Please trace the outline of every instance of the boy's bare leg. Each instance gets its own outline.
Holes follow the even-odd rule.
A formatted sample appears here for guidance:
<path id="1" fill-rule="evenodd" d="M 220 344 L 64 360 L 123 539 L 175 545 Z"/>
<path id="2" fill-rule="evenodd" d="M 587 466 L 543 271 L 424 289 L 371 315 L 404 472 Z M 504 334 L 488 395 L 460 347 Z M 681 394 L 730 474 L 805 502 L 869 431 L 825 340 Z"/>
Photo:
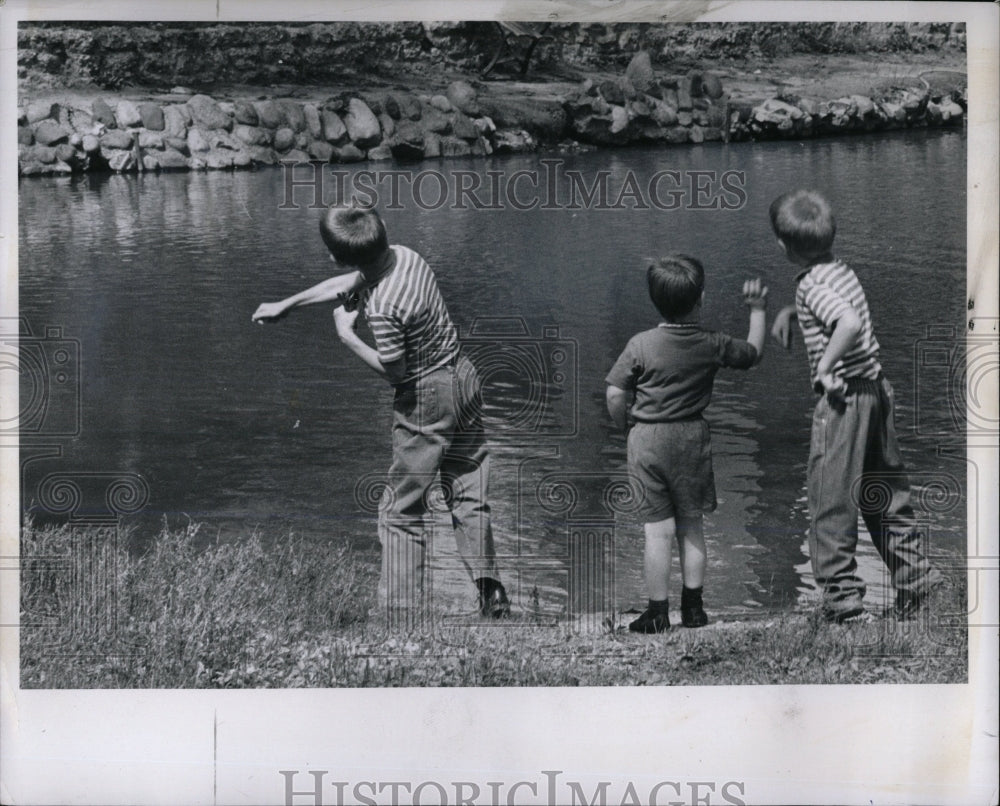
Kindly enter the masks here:
<path id="1" fill-rule="evenodd" d="M 678 546 L 684 586 L 688 588 L 701 588 L 703 584 L 707 555 L 704 537 L 702 515 L 691 517 L 678 517 L 676 523 Z"/>
<path id="2" fill-rule="evenodd" d="M 645 541 L 644 552 L 644 569 L 647 594 L 650 600 L 661 601 L 668 599 L 670 566 L 672 557 L 672 546 L 677 534 L 676 520 L 672 517 L 664 520 L 644 524 Z"/>

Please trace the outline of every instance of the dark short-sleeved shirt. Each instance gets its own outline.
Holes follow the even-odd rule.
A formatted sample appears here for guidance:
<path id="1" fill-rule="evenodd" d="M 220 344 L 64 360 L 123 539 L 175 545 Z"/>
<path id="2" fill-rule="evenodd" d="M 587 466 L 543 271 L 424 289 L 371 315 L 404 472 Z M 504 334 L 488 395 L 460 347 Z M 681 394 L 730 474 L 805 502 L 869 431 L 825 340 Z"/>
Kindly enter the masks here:
<path id="1" fill-rule="evenodd" d="M 635 400 L 630 411 L 632 417 L 639 422 L 667 422 L 698 417 L 710 402 L 715 375 L 720 367 L 748 369 L 755 363 L 758 351 L 748 342 L 714 331 L 704 330 L 697 324 L 663 324 L 633 336 L 605 379 L 607 383 L 635 394 Z"/>

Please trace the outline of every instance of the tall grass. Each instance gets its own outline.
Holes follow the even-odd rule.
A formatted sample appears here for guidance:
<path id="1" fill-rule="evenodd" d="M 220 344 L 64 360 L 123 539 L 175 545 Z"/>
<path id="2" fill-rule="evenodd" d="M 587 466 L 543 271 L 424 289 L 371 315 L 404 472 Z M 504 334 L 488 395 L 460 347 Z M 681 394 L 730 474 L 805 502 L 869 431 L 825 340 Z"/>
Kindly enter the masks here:
<path id="1" fill-rule="evenodd" d="M 377 570 L 371 560 L 341 544 L 319 545 L 291 537 L 269 545 L 257 532 L 235 544 L 202 540 L 197 526 L 163 531 L 142 554 L 130 553 L 115 530 L 38 527 L 28 523 L 22 531 L 21 686 L 28 688 L 479 686 L 732 685 L 800 683 L 957 683 L 967 681 L 966 591 L 961 578 L 946 587 L 918 621 L 902 623 L 878 616 L 855 624 L 828 625 L 809 612 L 790 609 L 751 622 L 719 621 L 699 631 L 677 628 L 653 637 L 628 634 L 620 620 L 550 624 L 536 617 L 529 596 L 524 611 L 505 621 L 456 623 L 455 614 L 439 614 L 409 630 L 389 629 L 382 617 L 372 617 Z M 101 584 L 82 585 L 85 576 Z"/>

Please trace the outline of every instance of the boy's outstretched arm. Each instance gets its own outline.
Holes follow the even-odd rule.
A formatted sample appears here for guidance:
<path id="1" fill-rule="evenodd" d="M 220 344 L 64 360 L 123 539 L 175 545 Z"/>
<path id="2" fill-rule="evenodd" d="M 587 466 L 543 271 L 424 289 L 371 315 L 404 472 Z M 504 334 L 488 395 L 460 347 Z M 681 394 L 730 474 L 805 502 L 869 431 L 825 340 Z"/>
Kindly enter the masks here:
<path id="1" fill-rule="evenodd" d="M 608 384 L 606 391 L 606 403 L 609 414 L 612 420 L 617 427 L 622 430 L 627 430 L 628 395 L 626 391 L 616 386 Z"/>
<path id="2" fill-rule="evenodd" d="M 343 304 L 346 295 L 360 288 L 364 282 L 363 275 L 359 270 L 331 277 L 305 290 L 278 302 L 262 302 L 252 316 L 252 321 L 261 323 L 279 318 L 294 308 L 318 303 L 333 302 L 337 305 Z"/>
<path id="3" fill-rule="evenodd" d="M 766 299 L 768 290 L 759 277 L 745 282 L 743 287 L 744 301 L 750 309 L 750 320 L 748 333 L 746 341 L 756 349 L 756 359 L 754 363 L 759 363 L 763 356 L 764 347 L 766 336 Z"/>
<path id="4" fill-rule="evenodd" d="M 794 305 L 787 305 L 780 310 L 777 314 L 772 325 L 771 334 L 774 339 L 786 350 L 790 348 L 792 343 L 793 332 L 792 323 L 797 320 L 796 310 Z"/>
<path id="5" fill-rule="evenodd" d="M 339 339 L 370 368 L 390 383 L 395 384 L 400 383 L 405 376 L 406 370 L 405 357 L 387 364 L 381 361 L 376 350 L 362 340 L 358 335 L 356 331 L 357 310 L 350 311 L 338 306 L 334 311 L 334 320 Z"/>

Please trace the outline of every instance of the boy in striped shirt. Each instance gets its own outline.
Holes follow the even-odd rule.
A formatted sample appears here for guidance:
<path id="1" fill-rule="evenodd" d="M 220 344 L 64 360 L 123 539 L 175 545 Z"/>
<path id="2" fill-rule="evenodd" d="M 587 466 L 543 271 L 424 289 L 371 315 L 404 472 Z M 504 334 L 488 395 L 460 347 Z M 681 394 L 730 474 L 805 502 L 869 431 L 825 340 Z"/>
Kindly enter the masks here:
<path id="1" fill-rule="evenodd" d="M 803 269 L 796 279 L 795 304 L 780 311 L 771 331 L 787 350 L 791 342 L 790 319 L 797 318 L 806 345 L 813 386 L 820 398 L 814 411 L 807 477 L 808 500 L 811 519 L 809 542 L 813 573 L 823 596 L 822 611 L 827 620 L 839 622 L 862 615 L 865 585 L 857 574 L 856 553 L 858 506 L 875 546 L 890 571 L 896 594 L 896 615 L 901 618 L 912 618 L 941 577 L 926 559 L 910 502 L 910 491 L 894 427 L 893 389 L 883 374 L 864 290 L 854 272 L 831 254 L 836 227 L 831 207 L 819 193 L 797 190 L 778 197 L 769 208 L 772 227 L 789 261 Z"/>
<path id="2" fill-rule="evenodd" d="M 481 418 L 482 406 L 480 381 L 471 362 L 460 354 L 457 334 L 430 268 L 420 255 L 405 246 L 389 245 L 381 217 L 372 209 L 330 206 L 320 223 L 320 232 L 334 262 L 350 271 L 280 303 L 267 303 L 261 316 L 268 319 L 293 306 L 331 300 L 339 339 L 366 364 L 394 387 L 392 439 L 393 458 L 380 508 L 378 531 L 383 551 L 379 598 L 394 625 L 414 624 L 427 601 L 424 596 L 425 556 L 431 536 L 426 521 L 434 486 L 440 476 L 463 564 L 478 589 L 480 611 L 485 617 L 498 618 L 509 616 L 510 604 L 503 585 L 498 581 L 487 493 L 490 459 Z M 356 332 L 359 309 L 363 309 L 376 343 L 373 349 Z"/>

